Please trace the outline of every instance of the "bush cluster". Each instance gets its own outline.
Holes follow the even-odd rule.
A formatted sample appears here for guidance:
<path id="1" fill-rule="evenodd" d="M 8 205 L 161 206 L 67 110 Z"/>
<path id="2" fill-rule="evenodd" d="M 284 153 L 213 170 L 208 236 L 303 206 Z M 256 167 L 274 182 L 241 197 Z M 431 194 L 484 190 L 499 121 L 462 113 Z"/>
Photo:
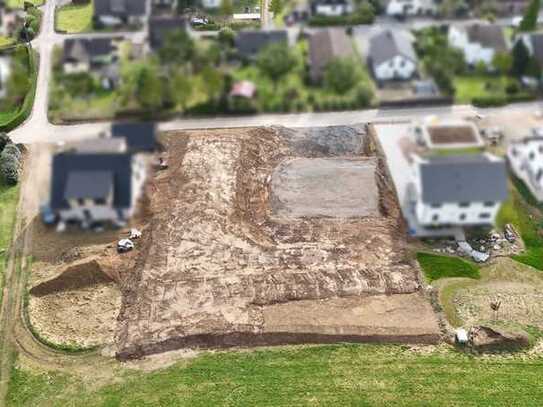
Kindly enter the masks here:
<path id="1" fill-rule="evenodd" d="M 12 143 L 11 139 L 4 133 L 0 133 L 0 174 L 4 182 L 9 185 L 16 185 L 19 180 L 21 169 L 21 165 L 22 153 L 16 145 Z"/>

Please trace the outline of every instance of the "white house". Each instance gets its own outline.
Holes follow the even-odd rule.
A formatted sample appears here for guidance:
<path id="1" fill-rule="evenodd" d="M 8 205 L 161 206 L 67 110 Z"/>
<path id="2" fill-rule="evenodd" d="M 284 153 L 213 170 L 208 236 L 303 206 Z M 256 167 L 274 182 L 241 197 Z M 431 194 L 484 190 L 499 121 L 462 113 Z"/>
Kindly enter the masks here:
<path id="1" fill-rule="evenodd" d="M 514 174 L 526 185 L 533 195 L 538 201 L 543 202 L 543 136 L 539 135 L 525 138 L 523 140 L 516 142 L 510 144 L 507 151 L 507 156 L 510 167 Z"/>
<path id="2" fill-rule="evenodd" d="M 147 12 L 147 0 L 93 0 L 94 13 L 93 16 L 94 22 L 106 26 L 115 26 L 125 24 L 132 24 L 130 25 L 144 24 Z"/>
<path id="3" fill-rule="evenodd" d="M 415 179 L 414 187 L 416 196 L 415 213 L 418 223 L 424 227 L 471 226 L 488 226 L 493 224 L 502 202 L 508 198 L 506 166 L 504 160 L 487 153 L 487 154 L 440 156 L 424 158 L 415 155 L 414 167 Z"/>
<path id="4" fill-rule="evenodd" d="M 221 0 L 202 0 L 201 3 L 203 8 L 208 9 L 215 9 L 219 8 L 221 4 Z"/>
<path id="5" fill-rule="evenodd" d="M 386 8 L 386 14 L 393 17 L 405 16 L 426 15 L 434 15 L 437 11 L 437 3 L 433 0 L 390 0 Z"/>
<path id="6" fill-rule="evenodd" d="M 470 66 L 474 66 L 482 62 L 488 66 L 492 65 L 493 59 L 496 53 L 504 52 L 508 52 L 508 46 L 503 29 L 500 25 L 494 24 L 475 23 L 468 25 L 453 25 L 449 27 L 448 36 L 449 45 L 463 51 L 465 60 Z"/>
<path id="7" fill-rule="evenodd" d="M 353 5 L 351 0 L 313 0 L 311 3 L 311 11 L 313 15 L 318 15 L 331 17 L 338 16 L 346 15 L 352 13 L 354 9 Z"/>
<path id="8" fill-rule="evenodd" d="M 413 78 L 417 73 L 417 57 L 412 45 L 411 37 L 405 32 L 386 30 L 370 38 L 370 43 L 368 57 L 368 64 L 372 67 L 375 78 L 380 81 L 395 80 L 407 80 Z"/>

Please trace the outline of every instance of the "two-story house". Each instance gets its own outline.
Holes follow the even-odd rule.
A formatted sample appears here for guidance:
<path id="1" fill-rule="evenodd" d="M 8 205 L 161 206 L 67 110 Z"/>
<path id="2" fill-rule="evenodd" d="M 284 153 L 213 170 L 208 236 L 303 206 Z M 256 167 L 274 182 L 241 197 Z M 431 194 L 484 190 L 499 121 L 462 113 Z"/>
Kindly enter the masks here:
<path id="1" fill-rule="evenodd" d="M 86 73 L 96 75 L 104 88 L 110 89 L 116 87 L 120 79 L 118 62 L 119 58 L 118 51 L 119 38 L 109 37 L 111 38 L 73 39 L 68 39 L 64 41 L 62 64 L 63 70 L 65 74 Z"/>
<path id="2" fill-rule="evenodd" d="M 312 0 L 310 7 L 312 15 L 326 16 L 330 17 L 346 15 L 352 13 L 354 9 L 351 0 Z"/>
<path id="3" fill-rule="evenodd" d="M 423 157 L 415 156 L 414 167 L 415 192 L 416 196 L 415 215 L 418 223 L 424 227 L 473 226 L 489 226 L 493 224 L 502 203 L 506 200 L 508 195 L 506 166 L 504 160 L 490 154 L 478 154 Z"/>
<path id="4" fill-rule="evenodd" d="M 124 226 L 133 214 L 138 200 L 142 193 L 145 180 L 145 162 L 142 156 L 127 152 L 125 140 L 120 138 L 101 138 L 80 143 L 74 147 L 55 155 L 53 159 L 49 209 L 56 217 L 61 225 L 72 223 L 78 224 L 84 228 L 107 225 Z"/>
<path id="5" fill-rule="evenodd" d="M 386 14 L 392 17 L 400 17 L 422 15 L 434 15 L 437 11 L 437 2 L 434 0 L 390 0 L 386 7 Z"/>
<path id="6" fill-rule="evenodd" d="M 507 158 L 511 169 L 517 178 L 523 181 L 533 195 L 539 202 L 543 202 L 543 136 L 539 135 L 533 135 L 535 136 L 527 137 L 520 141 L 511 143 L 508 148 L 507 153 Z"/>
<path id="7" fill-rule="evenodd" d="M 487 67 L 492 68 L 494 56 L 498 53 L 507 52 L 509 47 L 505 36 L 503 27 L 497 24 L 474 23 L 467 25 L 450 25 L 448 33 L 448 39 L 449 45 L 463 51 L 465 60 L 467 64 L 473 67 L 480 63 L 484 63 Z"/>
<path id="8" fill-rule="evenodd" d="M 371 66 L 374 76 L 378 81 L 399 80 L 408 80 L 413 78 L 417 73 L 417 56 L 413 47 L 411 38 L 408 33 L 399 31 L 385 30 L 371 37 L 370 41 L 368 57 L 368 65 Z"/>

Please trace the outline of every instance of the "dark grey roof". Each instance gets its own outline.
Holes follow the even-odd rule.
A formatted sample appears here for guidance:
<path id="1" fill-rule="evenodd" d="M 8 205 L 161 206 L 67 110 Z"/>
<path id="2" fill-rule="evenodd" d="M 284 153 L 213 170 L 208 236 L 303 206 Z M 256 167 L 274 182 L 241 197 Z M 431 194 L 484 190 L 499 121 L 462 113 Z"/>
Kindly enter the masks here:
<path id="1" fill-rule="evenodd" d="M 116 38 L 111 37 L 109 38 L 81 39 L 66 39 L 64 43 L 63 54 L 63 58 L 64 62 L 89 62 L 91 59 L 110 55 L 115 49 L 113 42 Z"/>
<path id="2" fill-rule="evenodd" d="M 507 181 L 506 166 L 504 160 L 494 161 L 490 160 L 484 155 L 447 156 L 430 158 L 427 163 L 421 163 L 421 169 L 422 201 L 426 203 L 469 202 L 484 202 L 489 201 L 496 202 L 505 200 L 508 194 L 507 187 Z"/>
<path id="3" fill-rule="evenodd" d="M 288 43 L 287 31 L 283 30 L 272 30 L 270 31 L 242 31 L 238 33 L 235 39 L 235 46 L 240 54 L 245 57 L 252 57 L 259 53 L 263 49 L 267 46 L 273 43 L 283 42 Z"/>
<path id="4" fill-rule="evenodd" d="M 156 146 L 156 127 L 154 123 L 146 122 L 148 123 L 143 122 L 139 123 L 116 123 L 112 125 L 112 137 L 123 138 L 126 140 L 126 144 L 129 150 L 133 152 L 142 151 L 153 151 Z"/>
<path id="5" fill-rule="evenodd" d="M 66 200 L 83 198 L 84 199 L 88 199 L 107 198 L 113 190 L 113 173 L 110 171 L 73 171 L 68 174 L 64 196 Z"/>
<path id="6" fill-rule="evenodd" d="M 406 33 L 388 30 L 385 30 L 374 36 L 370 40 L 369 53 L 368 57 L 373 65 L 378 65 L 400 55 L 416 63 L 418 60 L 410 39 Z"/>
<path id="7" fill-rule="evenodd" d="M 101 174 L 107 172 L 112 173 L 113 185 L 113 206 L 117 208 L 130 208 L 132 199 L 132 156 L 129 154 L 77 154 L 66 152 L 55 155 L 53 159 L 51 187 L 51 208 L 54 210 L 69 208 L 66 198 L 68 183 L 71 174 L 78 173 L 88 173 Z M 79 187 L 94 192 L 94 189 L 101 189 L 94 185 L 94 177 L 89 178 L 85 178 Z M 76 193 L 71 190 L 70 193 Z"/>
<path id="8" fill-rule="evenodd" d="M 163 45 L 167 35 L 178 30 L 186 30 L 187 22 L 184 17 L 177 16 L 173 17 L 169 16 L 155 16 L 150 19 L 149 24 L 149 42 L 152 49 L 158 49 Z"/>
<path id="9" fill-rule="evenodd" d="M 113 16 L 123 18 L 131 16 L 143 16 L 146 12 L 146 0 L 93 0 L 94 6 L 94 16 Z"/>
<path id="10" fill-rule="evenodd" d="M 309 48 L 310 68 L 311 78 L 315 81 L 320 80 L 328 63 L 335 58 L 344 58 L 353 55 L 353 46 L 350 39 L 342 28 L 330 28 L 317 31 L 310 36 L 309 43 Z"/>
<path id="11" fill-rule="evenodd" d="M 486 48 L 490 48 L 498 52 L 504 52 L 508 50 L 503 28 L 499 25 L 495 24 L 481 24 L 477 23 L 471 25 L 466 28 L 467 35 L 470 42 L 480 44 Z"/>

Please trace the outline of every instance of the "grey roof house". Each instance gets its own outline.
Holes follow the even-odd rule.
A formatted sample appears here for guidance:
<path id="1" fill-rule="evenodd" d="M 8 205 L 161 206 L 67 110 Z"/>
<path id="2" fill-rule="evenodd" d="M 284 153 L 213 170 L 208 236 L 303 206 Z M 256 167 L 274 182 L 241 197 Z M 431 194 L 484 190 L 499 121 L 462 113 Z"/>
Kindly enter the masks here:
<path id="1" fill-rule="evenodd" d="M 319 82 L 322 78 L 327 65 L 335 58 L 344 58 L 354 56 L 353 45 L 350 39 L 342 28 L 328 28 L 316 32 L 310 36 L 309 43 L 309 71 L 310 77 L 313 82 Z"/>
<path id="2" fill-rule="evenodd" d="M 405 80 L 414 77 L 417 72 L 417 64 L 418 59 L 412 44 L 413 40 L 408 33 L 397 30 L 385 30 L 370 38 L 368 57 L 368 65 L 372 67 L 373 74 L 377 80 L 383 81 L 395 79 Z"/>
<path id="3" fill-rule="evenodd" d="M 156 50 L 162 47 L 168 35 L 177 30 L 181 30 L 185 31 L 187 27 L 187 22 L 185 18 L 180 16 L 154 16 L 149 21 L 149 45 L 152 50 Z"/>
<path id="4" fill-rule="evenodd" d="M 93 17 L 95 24 L 99 25 L 112 26 L 124 24 L 136 24 L 143 23 L 147 10 L 147 0 L 93 0 L 94 9 L 94 13 Z"/>
<path id="5" fill-rule="evenodd" d="M 238 33 L 235 39 L 235 46 L 241 56 L 249 59 L 255 57 L 259 52 L 270 44 L 283 42 L 288 44 L 288 38 L 286 30 L 271 30 L 269 31 L 242 31 Z"/>
<path id="6" fill-rule="evenodd" d="M 113 123 L 111 130 L 111 136 L 115 139 L 123 139 L 126 141 L 126 145 L 129 152 L 151 152 L 155 150 L 157 141 L 156 138 L 156 124 L 149 122 L 135 122 L 133 123 Z"/>

